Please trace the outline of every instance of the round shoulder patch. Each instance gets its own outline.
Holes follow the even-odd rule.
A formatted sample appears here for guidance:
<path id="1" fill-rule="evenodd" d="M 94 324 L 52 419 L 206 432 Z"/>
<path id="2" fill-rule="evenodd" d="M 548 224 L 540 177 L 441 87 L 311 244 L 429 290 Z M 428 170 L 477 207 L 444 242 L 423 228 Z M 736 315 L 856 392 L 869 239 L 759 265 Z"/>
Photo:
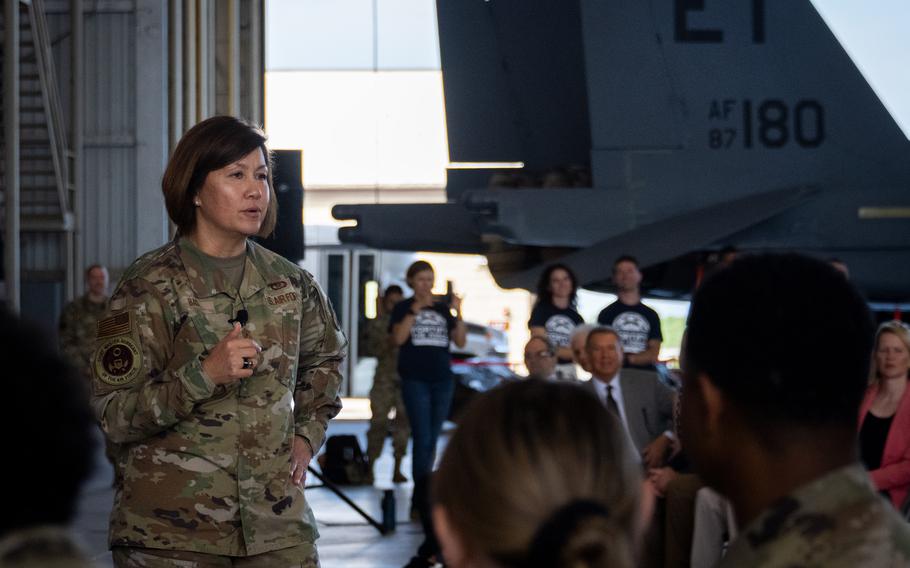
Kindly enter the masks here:
<path id="1" fill-rule="evenodd" d="M 118 336 L 103 341 L 96 350 L 94 364 L 95 374 L 103 382 L 112 386 L 121 386 L 132 382 L 140 372 L 141 366 L 141 353 L 134 340 L 128 336 Z"/>

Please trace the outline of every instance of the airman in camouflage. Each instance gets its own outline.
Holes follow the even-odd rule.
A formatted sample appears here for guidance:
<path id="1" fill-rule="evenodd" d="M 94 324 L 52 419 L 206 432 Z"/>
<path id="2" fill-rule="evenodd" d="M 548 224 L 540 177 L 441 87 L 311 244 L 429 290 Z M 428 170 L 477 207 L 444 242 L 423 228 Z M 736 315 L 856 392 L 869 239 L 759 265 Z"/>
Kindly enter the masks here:
<path id="1" fill-rule="evenodd" d="M 0 538 L 0 568 L 90 568 L 94 566 L 80 544 L 76 542 L 68 529 L 56 526 L 43 526 L 16 531 Z"/>
<path id="2" fill-rule="evenodd" d="M 718 568 L 762 567 L 767 568 L 811 567 L 826 568 L 883 567 L 910 567 L 910 527 L 876 491 L 863 467 L 857 464 L 841 468 L 803 487 L 779 501 L 749 524 L 731 545 Z"/>
<path id="3" fill-rule="evenodd" d="M 741 530 L 718 565 L 723 568 L 785 568 L 910 567 L 910 528 L 877 492 L 856 456 L 859 409 L 867 387 L 874 332 L 867 303 L 852 283 L 827 263 L 800 254 L 749 254 L 707 278 L 694 293 L 683 342 L 679 429 L 682 446 L 704 482 L 729 500 Z"/>
<path id="4" fill-rule="evenodd" d="M 4 395 L 9 402 L 0 414 L 0 431 L 5 432 L 3 480 L 4 515 L 0 521 L 0 568 L 87 568 L 92 565 L 69 526 L 76 515 L 80 497 L 95 468 L 97 444 L 97 424 L 90 407 L 87 384 L 74 367 L 68 364 L 44 331 L 20 319 L 5 308 L 0 308 L 0 359 L 25 363 L 9 367 L 4 374 Z"/>
<path id="5" fill-rule="evenodd" d="M 387 288 L 381 302 L 382 309 L 380 315 L 368 323 L 366 334 L 367 348 L 369 353 L 377 358 L 377 366 L 369 396 L 372 415 L 367 435 L 367 452 L 371 469 L 371 481 L 374 473 L 373 467 L 375 462 L 381 454 L 390 425 L 392 429 L 394 460 L 393 483 L 408 481 L 401 471 L 401 462 L 406 452 L 410 433 L 410 429 L 401 393 L 401 381 L 397 371 L 398 349 L 391 341 L 389 330 L 391 312 L 395 304 L 403 299 L 403 291 L 398 285 L 392 285 Z M 389 421 L 389 413 L 394 408 L 395 418 Z"/>
<path id="6" fill-rule="evenodd" d="M 310 275 L 292 263 L 248 241 L 239 289 L 188 238 L 180 238 L 140 258 L 127 270 L 112 297 L 109 316 L 98 323 L 94 368 L 94 409 L 108 437 L 122 446 L 123 483 L 116 490 L 109 535 L 111 546 L 169 550 L 231 556 L 247 556 L 308 545 L 315 566 L 316 525 L 302 487 L 290 482 L 290 463 L 294 436 L 303 437 L 314 453 L 322 446 L 328 421 L 341 410 L 339 365 L 347 345 L 328 300 Z M 251 376 L 236 382 L 216 385 L 204 370 L 203 362 L 221 340 L 238 329 L 232 321 L 245 318 L 242 334 L 262 346 Z"/>
<path id="7" fill-rule="evenodd" d="M 107 291 L 109 280 L 108 271 L 104 266 L 95 264 L 86 269 L 85 277 L 87 293 L 66 305 L 60 316 L 58 337 L 61 351 L 67 359 L 72 364 L 90 381 L 91 377 L 91 359 L 94 352 L 94 342 L 97 321 L 103 316 L 107 309 Z"/>

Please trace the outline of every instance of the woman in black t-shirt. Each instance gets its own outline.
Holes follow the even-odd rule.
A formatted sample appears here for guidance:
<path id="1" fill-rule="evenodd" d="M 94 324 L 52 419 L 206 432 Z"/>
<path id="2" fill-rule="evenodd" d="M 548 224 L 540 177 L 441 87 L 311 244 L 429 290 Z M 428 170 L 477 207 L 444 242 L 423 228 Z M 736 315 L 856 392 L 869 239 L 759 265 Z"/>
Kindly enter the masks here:
<path id="1" fill-rule="evenodd" d="M 435 276 L 432 266 L 424 261 L 416 261 L 407 270 L 407 283 L 415 293 L 412 297 L 397 304 L 392 313 L 390 324 L 392 339 L 399 348 L 398 371 L 402 381 L 402 396 L 411 425 L 413 445 L 412 456 L 412 477 L 414 481 L 413 508 L 419 513 L 425 534 L 425 540 L 418 550 L 418 556 L 412 561 L 412 565 L 430 565 L 429 560 L 440 553 L 432 526 L 429 499 L 429 479 L 435 457 L 435 449 L 442 425 L 449 412 L 455 386 L 450 367 L 449 342 L 453 342 L 459 347 L 463 347 L 466 340 L 466 327 L 460 317 L 461 298 L 453 296 L 451 305 L 435 301 L 432 292 Z"/>
<path id="2" fill-rule="evenodd" d="M 570 268 L 563 264 L 555 264 L 546 268 L 541 275 L 537 288 L 537 299 L 532 311 L 528 325 L 532 336 L 544 336 L 556 347 L 558 358 L 556 372 L 557 378 L 568 379 L 576 379 L 575 367 L 570 346 L 570 340 L 573 329 L 584 321 L 576 309 L 578 283 L 576 277 Z"/>

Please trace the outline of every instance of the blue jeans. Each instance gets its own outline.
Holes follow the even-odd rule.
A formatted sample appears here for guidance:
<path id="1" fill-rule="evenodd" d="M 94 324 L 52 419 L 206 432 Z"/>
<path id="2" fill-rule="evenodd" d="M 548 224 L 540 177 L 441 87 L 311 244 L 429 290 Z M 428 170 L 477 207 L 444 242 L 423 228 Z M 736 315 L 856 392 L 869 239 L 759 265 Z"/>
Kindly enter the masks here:
<path id="1" fill-rule="evenodd" d="M 447 377 L 443 380 L 427 381 L 402 379 L 401 384 L 403 400 L 411 426 L 413 443 L 412 454 L 412 479 L 416 480 L 429 474 L 432 470 L 435 458 L 435 451 L 442 424 L 449 414 L 455 386 L 453 378 Z"/>
<path id="2" fill-rule="evenodd" d="M 435 537 L 430 504 L 430 477 L 435 459 L 435 450 L 442 425 L 450 410 L 455 387 L 454 377 L 448 376 L 443 380 L 427 381 L 402 379 L 401 385 L 403 401 L 410 421 L 413 444 L 412 453 L 412 477 L 414 481 L 413 506 L 419 512 L 425 539 L 418 549 L 418 556 L 425 558 L 440 554 L 440 546 Z"/>

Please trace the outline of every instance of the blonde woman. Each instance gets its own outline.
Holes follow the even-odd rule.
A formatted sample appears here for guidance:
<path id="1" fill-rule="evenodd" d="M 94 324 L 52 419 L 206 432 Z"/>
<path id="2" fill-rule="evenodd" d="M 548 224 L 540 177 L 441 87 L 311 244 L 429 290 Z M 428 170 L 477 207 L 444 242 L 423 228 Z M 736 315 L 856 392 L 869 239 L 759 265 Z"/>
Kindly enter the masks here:
<path id="1" fill-rule="evenodd" d="M 896 508 L 900 508 L 910 492 L 910 392 L 907 388 L 908 374 L 910 370 L 910 328 L 902 322 L 892 321 L 883 324 L 878 328 L 873 351 L 872 379 L 860 410 L 860 430 L 859 434 L 861 458 L 878 490 L 888 497 Z"/>
<path id="2" fill-rule="evenodd" d="M 649 517 L 642 509 L 642 478 L 620 423 L 606 410 L 594 394 L 576 384 L 532 379 L 499 387 L 472 402 L 448 446 L 435 479 L 434 521 L 447 565 L 457 568 L 476 566 L 521 567 L 607 567 L 620 568 L 636 566 L 637 544 L 643 528 L 641 520 Z"/>

